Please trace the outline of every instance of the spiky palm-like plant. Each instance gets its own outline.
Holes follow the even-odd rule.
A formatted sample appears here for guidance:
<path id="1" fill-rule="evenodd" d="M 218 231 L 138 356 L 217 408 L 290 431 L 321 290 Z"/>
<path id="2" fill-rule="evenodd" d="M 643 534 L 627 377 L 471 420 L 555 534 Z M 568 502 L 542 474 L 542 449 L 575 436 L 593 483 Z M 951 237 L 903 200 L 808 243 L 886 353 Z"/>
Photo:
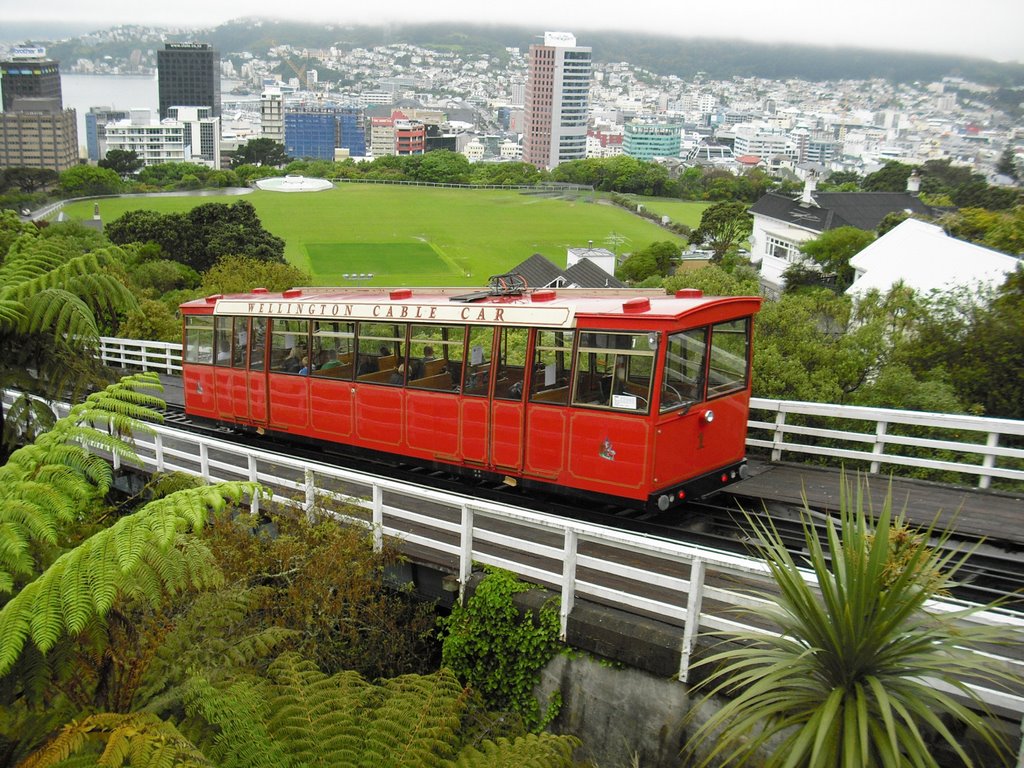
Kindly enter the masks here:
<path id="1" fill-rule="evenodd" d="M 1006 746 L 980 713 L 987 709 L 964 679 L 1000 684 L 1013 678 L 998 668 L 978 665 L 979 656 L 970 651 L 983 643 L 1008 639 L 1004 629 L 963 624 L 962 619 L 983 609 L 977 606 L 950 613 L 933 611 L 930 602 L 948 587 L 968 556 L 943 547 L 950 534 L 930 530 L 914 536 L 892 510 L 890 494 L 873 525 L 859 484 L 855 494 L 844 478 L 838 520 L 827 521 L 827 544 L 822 544 L 807 516 L 804 525 L 808 564 L 818 583 L 818 590 L 803 576 L 772 524 L 753 521 L 759 553 L 764 557 L 778 590 L 757 613 L 780 629 L 775 635 L 752 632 L 730 636 L 742 642 L 701 662 L 714 669 L 703 685 L 709 696 L 728 695 L 733 697 L 696 731 L 687 750 L 692 756 L 704 752 L 700 765 L 745 765 L 767 752 L 766 765 L 793 768 L 898 768 L 938 765 L 930 749 L 930 737 L 944 743 L 968 767 L 974 763 L 947 722 L 952 719 L 976 734 L 996 752 L 1005 753 Z M 956 699 L 934 684 L 939 680 L 963 695 Z"/>

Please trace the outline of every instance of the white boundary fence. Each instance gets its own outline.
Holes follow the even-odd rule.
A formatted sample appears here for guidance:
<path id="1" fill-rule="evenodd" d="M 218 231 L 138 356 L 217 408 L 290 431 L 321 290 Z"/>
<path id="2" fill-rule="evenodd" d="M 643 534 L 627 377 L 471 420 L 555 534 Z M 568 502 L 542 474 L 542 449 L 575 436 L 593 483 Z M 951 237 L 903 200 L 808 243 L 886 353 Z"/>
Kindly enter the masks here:
<path id="1" fill-rule="evenodd" d="M 680 660 L 678 679 L 687 682 L 699 632 L 758 629 L 738 621 L 736 609 L 762 602 L 750 592 L 769 589 L 768 569 L 760 560 L 626 532 L 368 474 L 235 444 L 229 439 L 212 438 L 156 424 L 153 434 L 136 435 L 136 450 L 144 472 L 180 471 L 199 475 L 209 482 L 244 480 L 260 483 L 271 490 L 274 500 L 311 509 L 321 496 L 349 505 L 341 519 L 369 527 L 378 547 L 385 536 L 397 539 L 413 560 L 456 574 L 462 593 L 476 563 L 505 568 L 527 581 L 550 588 L 560 595 L 561 634 L 564 640 L 575 601 L 587 600 L 637 615 L 653 617 L 679 628 Z M 979 667 L 997 665 L 1011 671 L 1023 684 L 1013 693 L 980 686 L 972 686 L 995 711 L 1019 721 L 1024 712 L 1024 661 L 1001 651 L 979 655 Z M 1024 648 L 1024 616 L 1001 610 L 975 614 L 967 623 L 1006 626 L 1018 639 L 1007 648 Z M 929 609 L 941 613 L 963 609 L 963 602 L 933 602 Z M 259 511 L 259 498 L 250 501 L 253 514 Z"/>
<path id="2" fill-rule="evenodd" d="M 985 489 L 996 479 L 1024 482 L 1024 448 L 1006 446 L 1008 440 L 1024 441 L 1024 421 L 900 410 L 752 398 L 747 447 L 769 450 L 772 462 L 794 456 L 828 457 L 844 461 L 863 461 L 869 473 L 889 472 L 896 467 L 918 468 L 976 476 L 978 487 Z M 181 344 L 103 337 L 101 341 L 101 355 L 105 364 L 172 374 L 181 372 Z"/>

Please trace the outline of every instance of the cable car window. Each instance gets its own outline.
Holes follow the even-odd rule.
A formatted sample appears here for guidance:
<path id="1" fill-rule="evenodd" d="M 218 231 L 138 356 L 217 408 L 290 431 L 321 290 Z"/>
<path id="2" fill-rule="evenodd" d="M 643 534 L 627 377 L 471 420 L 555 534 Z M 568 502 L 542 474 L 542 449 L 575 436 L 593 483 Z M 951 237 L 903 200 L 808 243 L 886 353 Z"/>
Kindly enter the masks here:
<path id="1" fill-rule="evenodd" d="M 265 344 L 268 325 L 268 320 L 265 318 L 257 318 L 255 317 L 251 319 L 251 337 L 249 368 L 250 371 L 260 371 L 264 370 L 265 355 Z"/>
<path id="2" fill-rule="evenodd" d="M 487 396 L 490 380 L 492 341 L 494 336 L 494 328 L 490 326 L 475 326 L 470 328 L 468 338 L 468 355 L 463 372 L 463 382 L 461 391 L 464 395 Z"/>
<path id="3" fill-rule="evenodd" d="M 309 321 L 293 319 L 273 319 L 271 330 L 271 372 L 305 374 L 309 372 Z"/>
<path id="4" fill-rule="evenodd" d="M 405 325 L 365 322 L 360 322 L 358 326 L 358 341 L 356 377 L 360 381 L 388 384 L 401 384 L 402 373 L 399 369 L 399 364 L 403 362 L 402 352 L 406 329 Z"/>
<path id="5" fill-rule="evenodd" d="M 313 366 L 312 375 L 351 381 L 354 369 L 355 347 L 355 324 L 351 322 L 327 321 L 313 321 L 313 354 L 312 358 Z"/>
<path id="6" fill-rule="evenodd" d="M 204 363 L 209 364 L 213 362 L 214 335 L 214 317 L 210 315 L 201 316 L 187 315 L 185 322 L 185 362 L 194 363 Z"/>
<path id="7" fill-rule="evenodd" d="M 746 318 L 717 324 L 712 327 L 709 371 L 708 378 L 708 396 L 713 397 L 744 389 L 747 385 L 749 370 L 748 366 L 750 342 L 750 318 Z"/>
<path id="8" fill-rule="evenodd" d="M 522 400 L 526 365 L 527 346 L 529 335 L 529 329 L 504 327 L 499 329 L 499 341 L 498 358 L 496 362 L 496 379 L 494 397 L 498 399 Z"/>
<path id="9" fill-rule="evenodd" d="M 229 317 L 219 316 L 214 318 L 214 360 L 216 365 L 221 366 L 230 366 L 232 358 L 231 353 L 231 343 L 233 318 Z"/>
<path id="10" fill-rule="evenodd" d="M 620 411 L 647 413 L 649 406 L 652 372 L 658 337 L 657 333 L 628 334 L 588 332 L 580 332 L 580 341 L 577 353 L 576 386 L 573 403 L 577 405 L 610 408 Z"/>
<path id="11" fill-rule="evenodd" d="M 695 328 L 679 333 L 668 335 L 665 364 L 663 375 L 660 408 L 662 412 L 688 407 L 704 398 L 704 367 L 707 333 L 707 328 Z"/>
<path id="12" fill-rule="evenodd" d="M 569 402 L 569 384 L 571 371 L 573 331 L 537 329 L 535 340 L 533 369 L 530 387 L 530 402 L 540 402 L 564 405 Z"/>
<path id="13" fill-rule="evenodd" d="M 414 324 L 410 326 L 409 365 L 408 386 L 415 388 L 442 391 L 451 391 L 456 388 L 462 368 L 463 350 L 465 331 L 464 326 L 431 326 Z"/>
<path id="14" fill-rule="evenodd" d="M 234 320 L 234 343 L 231 366 L 237 368 L 245 368 L 248 348 L 248 318 L 236 317 Z"/>

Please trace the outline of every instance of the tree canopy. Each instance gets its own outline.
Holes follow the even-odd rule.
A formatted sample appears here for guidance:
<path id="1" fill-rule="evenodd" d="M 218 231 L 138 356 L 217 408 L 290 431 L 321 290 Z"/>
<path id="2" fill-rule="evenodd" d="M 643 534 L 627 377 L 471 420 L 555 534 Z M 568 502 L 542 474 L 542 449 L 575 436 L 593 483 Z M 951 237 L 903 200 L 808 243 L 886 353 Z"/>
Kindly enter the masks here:
<path id="1" fill-rule="evenodd" d="M 284 262 L 284 242 L 264 229 L 252 204 L 243 200 L 231 204 L 211 203 L 200 205 L 183 214 L 160 214 L 145 210 L 129 211 L 106 226 L 106 233 L 112 242 L 119 244 L 152 242 L 158 244 L 164 253 L 198 272 L 207 270 L 223 256 L 239 255 L 265 261 Z"/>
<path id="2" fill-rule="evenodd" d="M 246 164 L 277 167 L 284 165 L 289 161 L 283 145 L 279 142 L 268 138 L 255 138 L 248 141 L 238 147 L 234 154 L 232 162 L 234 166 Z"/>
<path id="3" fill-rule="evenodd" d="M 698 246 L 705 245 L 713 251 L 712 261 L 720 262 L 729 250 L 737 246 L 749 236 L 752 230 L 753 218 L 747 211 L 747 206 L 739 202 L 724 202 L 709 206 L 703 211 L 699 227 L 692 232 L 690 239 L 691 243 Z"/>

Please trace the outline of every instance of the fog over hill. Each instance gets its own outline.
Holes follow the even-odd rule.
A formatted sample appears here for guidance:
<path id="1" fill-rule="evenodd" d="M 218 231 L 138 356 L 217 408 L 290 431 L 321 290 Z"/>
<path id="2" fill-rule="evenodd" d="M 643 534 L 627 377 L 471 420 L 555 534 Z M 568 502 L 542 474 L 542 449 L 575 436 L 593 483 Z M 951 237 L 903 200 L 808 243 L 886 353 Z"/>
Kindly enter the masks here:
<path id="1" fill-rule="evenodd" d="M 630 32 L 576 30 L 579 44 L 592 47 L 596 62 L 623 61 L 659 74 L 691 79 L 700 73 L 711 79 L 754 76 L 770 79 L 796 78 L 813 81 L 882 78 L 897 82 L 934 81 L 948 75 L 986 84 L 1024 89 L 1024 64 L 1012 64 L 965 56 L 885 51 L 873 49 L 761 44 L 747 41 L 663 36 Z M 212 43 L 224 56 L 245 51 L 262 56 L 271 45 L 282 44 L 308 48 L 365 47 L 400 42 L 501 55 L 505 47 L 528 48 L 545 30 L 508 26 L 433 24 L 374 26 L 315 24 L 262 19 L 238 19 L 212 28 L 189 30 L 159 30 L 167 41 L 196 40 Z M 95 53 L 102 45 L 90 46 L 73 37 L 86 31 L 81 24 L 5 23 L 1 41 L 46 43 L 52 55 L 65 61 Z M 148 35 L 141 47 L 154 48 L 154 36 Z M 133 41 L 121 39 L 117 47 L 130 46 Z"/>

